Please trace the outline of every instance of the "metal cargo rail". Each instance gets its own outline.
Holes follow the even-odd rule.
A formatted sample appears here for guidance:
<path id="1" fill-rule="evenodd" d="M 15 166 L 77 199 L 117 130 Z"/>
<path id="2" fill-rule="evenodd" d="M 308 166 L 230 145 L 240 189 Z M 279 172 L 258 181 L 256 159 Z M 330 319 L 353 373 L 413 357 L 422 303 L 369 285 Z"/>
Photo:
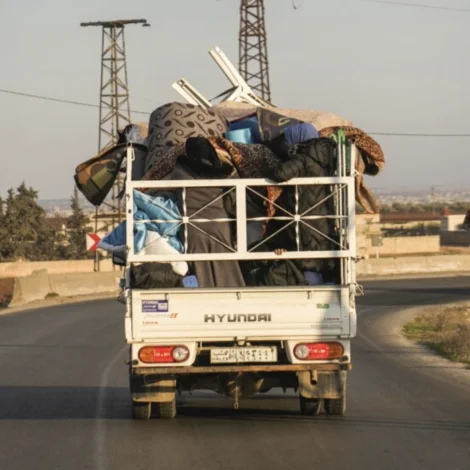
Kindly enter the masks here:
<path id="1" fill-rule="evenodd" d="M 339 140 L 338 147 L 338 167 L 336 176 L 295 178 L 283 183 L 276 183 L 266 179 L 236 179 L 135 181 L 131 179 L 133 162 L 135 157 L 132 145 L 128 145 L 127 154 L 126 202 L 127 236 L 127 263 L 128 267 L 134 263 L 191 261 L 204 261 L 306 259 L 314 259 L 337 258 L 341 260 L 341 283 L 345 285 L 355 283 L 356 228 L 355 221 L 355 172 L 356 148 L 354 144 Z M 227 253 L 187 253 L 187 236 L 182 237 L 185 245 L 185 253 L 148 255 L 141 252 L 136 253 L 134 247 L 134 223 L 176 223 L 164 236 L 179 228 L 185 233 L 189 225 L 226 247 Z M 247 248 L 247 223 L 265 221 L 267 217 L 248 218 L 246 214 L 246 199 L 249 192 L 267 201 L 266 197 L 259 192 L 259 187 L 295 187 L 295 212 L 291 213 L 274 202 L 276 213 L 270 220 L 278 220 L 287 222 L 282 228 L 253 247 Z M 142 189 L 165 190 L 182 190 L 182 216 L 171 219 L 138 221 L 134 220 L 134 200 L 133 191 Z M 287 251 L 280 255 L 270 252 L 255 252 L 256 248 L 291 225 L 295 227 L 297 251 Z M 236 193 L 236 218 L 205 219 L 197 216 L 201 211 L 231 192 Z M 187 216 L 186 197 L 188 188 L 207 188 L 210 187 L 225 188 L 222 194 L 209 202 L 193 214 Z M 299 187 L 313 185 L 326 185 L 331 187 L 330 194 L 302 213 L 299 208 Z M 226 223 L 231 222 L 236 225 L 236 246 L 229 246 L 209 234 L 196 224 Z M 317 251 L 300 251 L 300 229 L 307 228 L 328 239 L 336 249 Z M 335 227 L 335 239 L 308 224 L 309 221 L 325 218 L 333 220 Z M 334 213 L 326 215 L 311 215 L 312 211 L 332 199 L 334 203 Z M 162 206 L 158 206 L 163 210 L 169 212 Z"/>

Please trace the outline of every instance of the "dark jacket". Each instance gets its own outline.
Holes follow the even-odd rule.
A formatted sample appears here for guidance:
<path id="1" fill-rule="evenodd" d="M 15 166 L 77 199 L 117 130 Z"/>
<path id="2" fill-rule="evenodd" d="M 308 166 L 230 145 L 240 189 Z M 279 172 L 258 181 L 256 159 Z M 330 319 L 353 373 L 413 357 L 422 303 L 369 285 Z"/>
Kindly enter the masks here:
<path id="1" fill-rule="evenodd" d="M 220 219 L 235 218 L 235 191 L 226 194 L 230 187 L 195 187 L 185 189 L 185 205 L 182 191 L 177 191 L 177 200 L 182 214 L 184 214 L 184 206 L 190 223 L 182 230 L 183 238 L 187 237 L 187 253 L 222 253 L 229 252 L 234 245 L 233 228 L 231 222 L 213 220 Z M 205 179 L 224 179 L 236 176 L 236 169 L 228 162 L 220 159 L 215 150 L 207 139 L 201 138 L 191 138 L 186 141 L 186 153 L 178 159 L 176 167 L 165 179 L 180 180 Z M 203 261 L 193 263 L 195 273 L 200 287 L 241 287 L 245 285 L 238 262 L 234 261 L 217 261 L 207 262 Z M 198 219 L 211 219 L 212 223 L 197 222 Z"/>
<path id="2" fill-rule="evenodd" d="M 267 260 L 244 261 L 240 263 L 243 275 L 247 286 L 301 286 L 307 284 L 304 275 L 292 260 L 282 259 L 283 260 L 265 261 Z M 270 250 L 267 244 L 261 244 L 254 252 L 268 252 Z"/>
<path id="3" fill-rule="evenodd" d="M 270 176 L 275 181 L 284 182 L 293 178 L 310 177 L 322 177 L 333 176 L 337 167 L 336 144 L 330 139 L 325 138 L 313 139 L 307 142 L 292 146 L 287 144 L 282 136 L 271 142 L 270 147 L 280 156 L 283 161 L 278 168 L 274 170 Z M 304 219 L 298 223 L 298 239 L 299 244 L 297 248 L 297 238 L 296 223 L 290 225 L 275 236 L 269 243 L 272 248 L 283 248 L 290 251 L 307 251 L 332 250 L 339 249 L 338 245 L 327 238 L 337 240 L 333 219 L 321 218 L 312 220 Z M 277 204 L 293 215 L 298 214 L 308 216 L 327 216 L 334 213 L 334 200 L 330 185 L 310 185 L 308 186 L 298 186 L 298 198 L 296 203 L 296 190 L 294 186 L 285 188 Z M 322 272 L 327 279 L 333 275 L 329 272 L 335 269 L 335 263 L 331 260 L 314 259 L 295 261 L 301 269 Z M 267 236 L 271 235 L 287 225 L 290 221 L 271 220 L 268 225 Z M 288 216 L 278 208 L 276 215 L 281 216 Z"/>

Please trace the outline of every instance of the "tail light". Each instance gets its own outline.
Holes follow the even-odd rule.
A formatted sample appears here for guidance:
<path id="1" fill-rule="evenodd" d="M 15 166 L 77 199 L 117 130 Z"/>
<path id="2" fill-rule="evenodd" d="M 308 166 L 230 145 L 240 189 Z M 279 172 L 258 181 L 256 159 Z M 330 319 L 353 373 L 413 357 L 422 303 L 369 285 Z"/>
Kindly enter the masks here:
<path id="1" fill-rule="evenodd" d="M 188 348 L 183 345 L 167 345 L 163 346 L 147 346 L 140 349 L 138 355 L 141 362 L 146 363 L 180 363 L 186 361 L 189 357 L 190 353 Z"/>
<path id="2" fill-rule="evenodd" d="M 295 357 L 299 360 L 315 360 L 334 359 L 338 359 L 342 357 L 344 352 L 344 348 L 340 343 L 332 342 L 323 342 L 321 343 L 301 343 L 296 345 L 294 349 L 294 353 Z"/>

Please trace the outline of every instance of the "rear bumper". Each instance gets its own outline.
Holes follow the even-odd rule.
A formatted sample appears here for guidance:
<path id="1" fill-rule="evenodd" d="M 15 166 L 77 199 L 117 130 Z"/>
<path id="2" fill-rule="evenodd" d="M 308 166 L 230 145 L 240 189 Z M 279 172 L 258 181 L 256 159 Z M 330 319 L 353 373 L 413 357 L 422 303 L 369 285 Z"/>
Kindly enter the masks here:
<path id="1" fill-rule="evenodd" d="M 311 363 L 307 364 L 266 365 L 245 365 L 223 366 L 205 366 L 197 367 L 193 366 L 175 367 L 133 367 L 132 370 L 134 375 L 163 375 L 167 376 L 197 374 L 215 374 L 238 373 L 267 373 L 286 372 L 321 371 L 327 372 L 344 371 L 351 370 L 353 364 L 349 363 L 340 364 L 336 363 L 332 364 L 318 364 Z"/>

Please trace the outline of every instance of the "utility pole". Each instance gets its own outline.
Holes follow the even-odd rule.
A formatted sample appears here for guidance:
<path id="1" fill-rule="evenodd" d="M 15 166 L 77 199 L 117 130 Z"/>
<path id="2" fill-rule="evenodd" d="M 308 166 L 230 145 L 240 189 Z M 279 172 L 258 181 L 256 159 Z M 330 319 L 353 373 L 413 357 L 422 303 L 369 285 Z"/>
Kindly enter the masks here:
<path id="1" fill-rule="evenodd" d="M 241 0 L 240 13 L 239 52 L 239 70 L 241 75 L 250 86 L 254 92 L 261 96 L 265 100 L 271 102 L 271 97 L 269 75 L 269 68 L 267 48 L 267 41 L 265 23 L 265 15 L 264 0 Z"/>
<path id="2" fill-rule="evenodd" d="M 126 25 L 139 24 L 146 27 L 150 26 L 146 19 L 130 19 L 126 20 L 117 20 L 81 23 L 81 27 L 102 27 L 100 99 L 99 120 L 98 152 L 117 144 L 117 131 L 131 123 L 129 92 L 127 71 L 124 29 Z M 111 202 L 102 202 L 109 210 L 108 214 L 104 214 L 105 218 L 111 218 L 111 224 L 113 228 L 122 221 L 122 208 L 119 196 L 123 187 L 123 178 L 119 174 L 112 189 L 112 197 Z M 99 255 L 96 251 L 94 271 L 99 271 Z M 95 232 L 98 232 L 98 208 L 96 208 L 95 217 Z M 106 226 L 105 230 L 110 229 Z"/>

